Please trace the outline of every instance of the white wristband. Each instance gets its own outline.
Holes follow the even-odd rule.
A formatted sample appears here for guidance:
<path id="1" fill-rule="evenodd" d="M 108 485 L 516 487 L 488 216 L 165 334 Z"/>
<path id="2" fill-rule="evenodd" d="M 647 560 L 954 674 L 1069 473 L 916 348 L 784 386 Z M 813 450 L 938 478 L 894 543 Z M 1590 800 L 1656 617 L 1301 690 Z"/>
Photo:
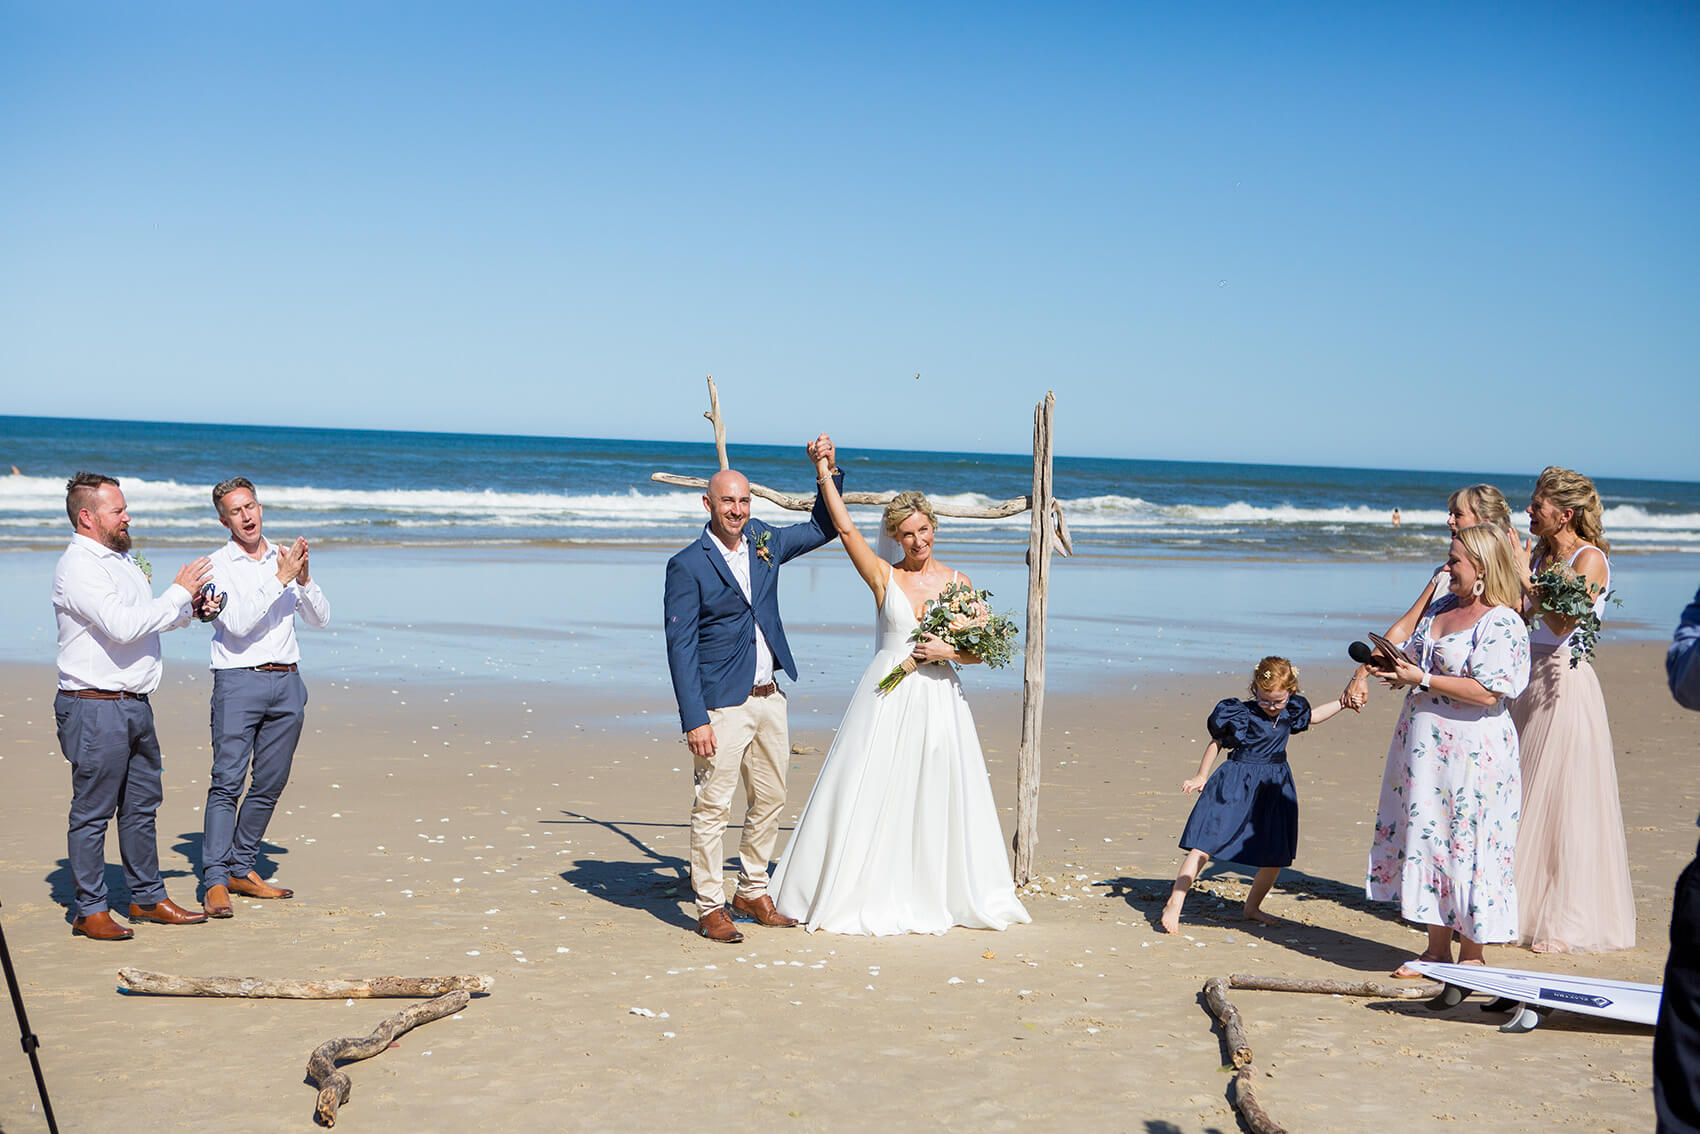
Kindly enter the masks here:
<path id="1" fill-rule="evenodd" d="M 1425 671 L 1419 683 L 1420 690 L 1426 693 L 1430 691 L 1430 684 L 1431 674 Z"/>

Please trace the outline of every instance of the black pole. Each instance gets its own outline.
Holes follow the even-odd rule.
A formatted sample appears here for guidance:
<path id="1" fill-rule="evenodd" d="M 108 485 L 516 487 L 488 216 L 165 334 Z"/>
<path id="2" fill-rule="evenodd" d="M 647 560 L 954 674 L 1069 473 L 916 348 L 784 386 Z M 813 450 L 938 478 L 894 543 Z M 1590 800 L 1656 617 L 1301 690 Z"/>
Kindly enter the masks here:
<path id="1" fill-rule="evenodd" d="M 5 939 L 3 925 L 0 925 L 0 962 L 3 966 L 19 1026 L 22 1046 L 30 1062 L 50 1134 L 59 1134 L 49 1099 L 37 1051 L 39 1040 L 30 1030 L 20 988 Z"/>

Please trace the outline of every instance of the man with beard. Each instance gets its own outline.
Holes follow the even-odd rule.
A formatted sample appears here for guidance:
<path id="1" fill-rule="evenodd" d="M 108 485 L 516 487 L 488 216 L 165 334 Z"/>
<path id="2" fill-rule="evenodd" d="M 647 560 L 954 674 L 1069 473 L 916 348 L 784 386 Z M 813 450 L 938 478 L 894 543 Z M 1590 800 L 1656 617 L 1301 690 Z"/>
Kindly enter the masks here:
<path id="1" fill-rule="evenodd" d="M 204 819 L 203 859 L 204 909 L 214 919 L 234 916 L 231 893 L 262 899 L 289 899 L 294 891 L 265 882 L 254 869 L 259 846 L 290 773 L 294 752 L 304 725 L 307 692 L 299 672 L 300 653 L 293 625 L 296 613 L 316 629 L 329 625 L 329 602 L 310 572 L 308 544 L 303 538 L 281 548 L 262 536 L 263 511 L 250 480 L 236 476 L 215 486 L 211 495 L 221 522 L 232 538 L 212 555 L 215 583 L 225 596 L 223 604 L 207 610 L 216 624 L 210 652 L 214 679 L 211 707 L 213 761 Z"/>
<path id="2" fill-rule="evenodd" d="M 117 479 L 80 471 L 67 481 L 66 510 L 76 534 L 55 568 L 52 591 L 57 627 L 59 681 L 55 704 L 58 737 L 73 774 L 67 854 L 76 889 L 73 934 L 104 941 L 129 939 L 134 933 L 111 919 L 105 876 L 105 839 L 108 824 L 116 814 L 120 852 L 130 894 L 129 920 L 174 925 L 204 922 L 205 913 L 192 913 L 170 901 L 160 874 L 155 819 L 162 798 L 161 757 L 149 696 L 157 689 L 163 672 L 158 634 L 187 624 L 194 597 L 211 573 L 211 561 L 203 556 L 181 568 L 163 594 L 155 598 L 143 569 L 130 554 L 129 515 Z"/>

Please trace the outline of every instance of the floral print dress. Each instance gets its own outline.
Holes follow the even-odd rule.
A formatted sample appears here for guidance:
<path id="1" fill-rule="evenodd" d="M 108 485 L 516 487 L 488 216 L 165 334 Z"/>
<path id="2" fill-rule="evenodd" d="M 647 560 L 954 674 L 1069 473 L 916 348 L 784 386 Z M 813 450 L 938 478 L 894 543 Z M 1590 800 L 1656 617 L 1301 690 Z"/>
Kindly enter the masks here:
<path id="1" fill-rule="evenodd" d="M 1411 922 L 1449 927 L 1478 942 L 1506 942 L 1518 939 L 1514 867 L 1521 790 L 1518 739 L 1506 701 L 1524 691 L 1530 676 L 1529 639 L 1523 620 L 1507 607 L 1494 606 L 1472 626 L 1441 637 L 1431 635 L 1434 617 L 1457 604 L 1448 594 L 1430 605 L 1406 648 L 1434 675 L 1470 676 L 1502 697 L 1490 707 L 1471 706 L 1413 687 L 1407 694 L 1388 753 L 1367 877 L 1368 898 L 1399 902 L 1402 916 Z"/>

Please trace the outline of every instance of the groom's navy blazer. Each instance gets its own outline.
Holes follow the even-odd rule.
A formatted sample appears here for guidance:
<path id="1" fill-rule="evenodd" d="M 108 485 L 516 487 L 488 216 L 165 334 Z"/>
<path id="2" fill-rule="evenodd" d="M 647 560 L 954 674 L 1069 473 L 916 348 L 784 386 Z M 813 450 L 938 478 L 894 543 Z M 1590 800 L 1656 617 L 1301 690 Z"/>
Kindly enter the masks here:
<path id="1" fill-rule="evenodd" d="M 751 599 L 747 602 L 709 530 L 669 560 L 665 574 L 664 621 L 669 666 L 683 731 L 709 723 L 708 709 L 739 705 L 749 698 L 757 666 L 754 628 L 758 623 L 779 667 L 795 681 L 798 673 L 785 636 L 778 605 L 778 567 L 786 561 L 824 545 L 837 535 L 826 507 L 818 494 L 809 521 L 777 528 L 751 517 L 743 530 L 750 557 Z M 769 563 L 755 553 L 765 532 Z M 834 483 L 842 486 L 842 473 L 834 473 Z"/>

